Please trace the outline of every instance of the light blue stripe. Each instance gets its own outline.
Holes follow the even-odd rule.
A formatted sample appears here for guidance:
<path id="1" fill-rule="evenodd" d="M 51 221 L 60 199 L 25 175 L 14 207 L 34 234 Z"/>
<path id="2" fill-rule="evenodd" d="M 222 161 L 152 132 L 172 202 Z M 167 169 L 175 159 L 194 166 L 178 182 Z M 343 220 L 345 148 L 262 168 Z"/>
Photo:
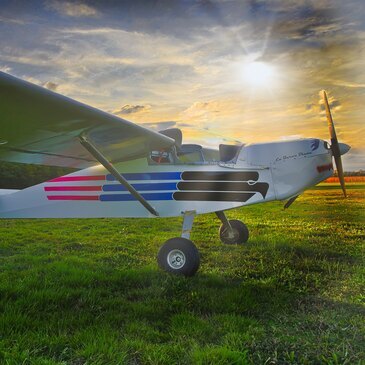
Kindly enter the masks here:
<path id="1" fill-rule="evenodd" d="M 160 191 L 164 190 L 166 191 L 177 190 L 177 183 L 142 183 L 138 184 L 132 184 L 132 186 L 138 191 Z M 127 190 L 123 185 L 119 184 L 107 184 L 102 186 L 103 191 L 107 192 L 110 191 L 127 191 Z"/>

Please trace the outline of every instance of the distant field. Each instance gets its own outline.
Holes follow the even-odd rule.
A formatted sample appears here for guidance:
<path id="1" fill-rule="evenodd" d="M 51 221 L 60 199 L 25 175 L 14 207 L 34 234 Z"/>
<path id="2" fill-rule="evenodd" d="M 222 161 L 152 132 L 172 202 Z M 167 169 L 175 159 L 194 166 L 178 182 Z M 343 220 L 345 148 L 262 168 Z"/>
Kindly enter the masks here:
<path id="1" fill-rule="evenodd" d="M 348 199 L 343 199 L 339 187 L 322 185 L 305 193 L 286 212 L 278 201 L 227 212 L 230 218 L 244 219 L 250 229 L 251 238 L 245 246 L 226 246 L 220 243 L 217 234 L 219 223 L 213 214 L 197 217 L 192 238 L 201 251 L 202 266 L 196 277 L 189 279 L 171 276 L 158 270 L 155 259 L 158 248 L 164 241 L 180 233 L 181 219 L 0 220 L 0 364 L 80 365 L 87 364 L 365 364 L 365 272 L 364 257 L 365 221 L 364 186 L 357 182 L 348 186 Z"/>
<path id="2" fill-rule="evenodd" d="M 345 182 L 348 183 L 365 183 L 365 176 L 345 176 Z M 327 179 L 324 181 L 327 183 L 339 183 L 339 178 L 337 177 L 331 177 Z"/>
<path id="3" fill-rule="evenodd" d="M 335 181 L 336 182 L 327 182 L 327 180 L 311 188 L 311 190 L 341 190 L 340 183 Z M 346 190 L 358 190 L 365 189 L 365 183 L 359 182 L 347 182 L 345 183 L 346 187 Z M 338 193 L 341 194 L 341 193 L 342 192 Z"/>

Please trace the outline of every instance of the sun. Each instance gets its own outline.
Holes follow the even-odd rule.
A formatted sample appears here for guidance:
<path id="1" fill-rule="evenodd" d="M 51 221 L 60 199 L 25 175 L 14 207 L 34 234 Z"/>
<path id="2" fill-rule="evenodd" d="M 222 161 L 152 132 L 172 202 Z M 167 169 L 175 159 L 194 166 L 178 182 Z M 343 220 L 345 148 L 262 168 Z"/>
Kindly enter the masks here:
<path id="1" fill-rule="evenodd" d="M 242 68 L 242 77 L 244 82 L 252 87 L 257 88 L 270 88 L 274 86 L 276 81 L 277 76 L 277 72 L 276 68 L 272 65 L 268 63 L 264 62 L 252 61 L 254 62 L 249 62 L 244 64 Z"/>

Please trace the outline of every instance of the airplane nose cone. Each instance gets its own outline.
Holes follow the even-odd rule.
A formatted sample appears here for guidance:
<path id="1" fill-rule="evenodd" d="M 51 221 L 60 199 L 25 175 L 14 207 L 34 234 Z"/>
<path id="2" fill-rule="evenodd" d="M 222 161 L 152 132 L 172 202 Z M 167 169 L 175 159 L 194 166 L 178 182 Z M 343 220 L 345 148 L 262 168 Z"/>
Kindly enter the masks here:
<path id="1" fill-rule="evenodd" d="M 338 143 L 340 152 L 341 156 L 342 155 L 346 154 L 350 149 L 351 148 L 348 144 L 342 143 Z"/>

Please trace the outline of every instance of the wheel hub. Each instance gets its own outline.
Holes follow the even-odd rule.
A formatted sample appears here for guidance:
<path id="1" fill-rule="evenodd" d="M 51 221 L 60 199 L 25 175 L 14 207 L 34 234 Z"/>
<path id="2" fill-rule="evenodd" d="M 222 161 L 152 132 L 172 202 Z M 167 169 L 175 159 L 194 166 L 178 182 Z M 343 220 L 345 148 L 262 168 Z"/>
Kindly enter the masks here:
<path id="1" fill-rule="evenodd" d="M 167 256 L 167 262 L 169 266 L 173 269 L 178 269 L 182 268 L 185 265 L 186 259 L 185 255 L 181 250 L 175 249 L 169 252 Z"/>
<path id="2" fill-rule="evenodd" d="M 237 229 L 233 228 L 226 228 L 223 234 L 224 238 L 232 242 L 235 242 L 237 239 L 239 235 L 239 233 Z"/>

